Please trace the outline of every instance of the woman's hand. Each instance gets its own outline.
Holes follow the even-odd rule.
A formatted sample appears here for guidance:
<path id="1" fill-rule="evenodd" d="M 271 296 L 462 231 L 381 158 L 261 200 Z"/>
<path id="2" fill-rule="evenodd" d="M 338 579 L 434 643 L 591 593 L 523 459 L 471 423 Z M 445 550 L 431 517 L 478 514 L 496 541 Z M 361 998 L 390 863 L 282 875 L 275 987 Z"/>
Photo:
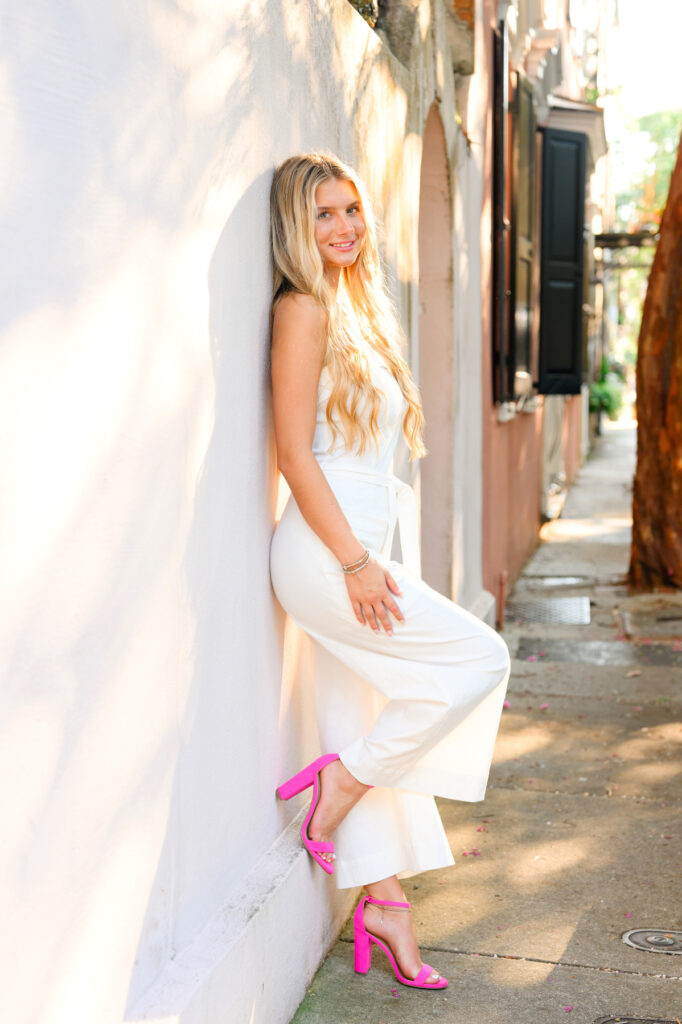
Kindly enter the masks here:
<path id="1" fill-rule="evenodd" d="M 372 557 L 360 571 L 345 576 L 346 585 L 354 612 L 360 624 L 368 623 L 375 632 L 379 632 L 379 622 L 390 636 L 393 632 L 392 623 L 389 612 L 400 622 L 404 622 L 404 617 L 392 595 L 402 596 L 399 586 L 389 572 L 376 562 Z"/>

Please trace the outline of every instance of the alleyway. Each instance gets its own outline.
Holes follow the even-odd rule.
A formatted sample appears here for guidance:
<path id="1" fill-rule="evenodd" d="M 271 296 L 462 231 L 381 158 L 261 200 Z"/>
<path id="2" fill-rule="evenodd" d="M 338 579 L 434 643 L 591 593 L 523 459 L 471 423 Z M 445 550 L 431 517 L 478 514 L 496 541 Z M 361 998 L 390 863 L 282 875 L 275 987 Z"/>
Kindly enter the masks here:
<path id="1" fill-rule="evenodd" d="M 484 804 L 441 803 L 457 866 L 405 881 L 405 892 L 413 902 L 424 958 L 451 979 L 447 991 L 423 993 L 397 985 L 382 954 L 376 953 L 368 977 L 355 976 L 349 925 L 318 973 L 294 1020 L 295 1024 L 401 1024 L 407 1022 L 454 1024 L 591 1024 L 632 1019 L 678 1022 L 682 1015 L 682 957 L 627 946 L 621 936 L 630 929 L 662 929 L 663 947 L 682 951 L 680 905 L 682 870 L 679 769 L 682 711 L 682 608 L 646 612 L 648 602 L 630 603 L 622 581 L 629 555 L 631 480 L 634 467 L 635 429 L 627 422 L 608 426 L 570 493 L 561 519 L 543 528 L 543 540 L 510 597 L 504 634 L 515 661 L 488 794 Z"/>

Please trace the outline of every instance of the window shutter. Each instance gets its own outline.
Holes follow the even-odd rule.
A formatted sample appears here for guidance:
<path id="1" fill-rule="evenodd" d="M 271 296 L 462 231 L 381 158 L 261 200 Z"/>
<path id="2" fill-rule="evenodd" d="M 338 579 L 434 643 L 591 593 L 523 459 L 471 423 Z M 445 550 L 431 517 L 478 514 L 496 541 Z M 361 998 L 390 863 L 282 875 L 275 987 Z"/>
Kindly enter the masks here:
<path id="1" fill-rule="evenodd" d="M 582 377 L 582 329 L 585 184 L 586 135 L 547 127 L 543 132 L 541 288 L 540 313 L 540 369 L 538 391 L 544 394 L 576 394 L 580 392 Z"/>
<path id="2" fill-rule="evenodd" d="M 513 393 L 515 399 L 531 393 L 538 365 L 532 366 L 533 302 L 533 250 L 535 202 L 535 120 L 532 84 L 519 72 L 514 97 L 512 174 L 512 252 L 511 281 L 512 309 L 511 332 L 511 363 L 513 367 Z"/>

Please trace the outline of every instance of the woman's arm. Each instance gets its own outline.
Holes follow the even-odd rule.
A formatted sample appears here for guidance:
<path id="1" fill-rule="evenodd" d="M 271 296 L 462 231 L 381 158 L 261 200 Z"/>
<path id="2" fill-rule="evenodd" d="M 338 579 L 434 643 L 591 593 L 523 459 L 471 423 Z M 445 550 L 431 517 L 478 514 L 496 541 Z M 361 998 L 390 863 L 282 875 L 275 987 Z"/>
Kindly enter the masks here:
<path id="1" fill-rule="evenodd" d="M 353 563 L 363 556 L 365 548 L 355 536 L 323 472 L 312 453 L 316 417 L 319 380 L 324 361 L 326 342 L 326 313 L 311 296 L 290 293 L 278 303 L 274 315 L 271 365 L 272 375 L 274 421 L 278 465 L 288 484 L 302 514 L 310 526 L 343 565 Z M 369 622 L 373 629 L 378 629 L 377 619 L 391 632 L 388 609 L 402 622 L 403 617 L 390 592 L 400 593 L 398 586 L 388 572 L 372 560 L 359 572 L 346 577 L 349 594 L 358 622 Z"/>
<path id="2" fill-rule="evenodd" d="M 272 364 L 273 407 L 278 466 L 288 483 L 298 506 L 306 521 L 342 564 L 352 563 L 363 555 L 364 548 L 354 535 L 325 476 L 313 455 L 312 448 L 316 418 L 318 384 L 324 360 L 326 340 L 326 316 L 320 306 L 309 296 L 292 293 L 281 300 L 276 308 L 273 325 Z"/>

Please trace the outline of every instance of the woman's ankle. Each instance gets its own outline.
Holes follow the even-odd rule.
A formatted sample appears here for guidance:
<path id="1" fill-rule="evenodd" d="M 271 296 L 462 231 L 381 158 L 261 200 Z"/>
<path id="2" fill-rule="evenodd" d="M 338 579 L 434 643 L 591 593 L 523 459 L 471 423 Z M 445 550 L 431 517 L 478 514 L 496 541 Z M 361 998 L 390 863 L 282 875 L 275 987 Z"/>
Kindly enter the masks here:
<path id="1" fill-rule="evenodd" d="M 401 884 L 397 876 L 394 875 L 387 878 L 365 886 L 368 895 L 373 899 L 380 901 L 407 903 Z"/>

